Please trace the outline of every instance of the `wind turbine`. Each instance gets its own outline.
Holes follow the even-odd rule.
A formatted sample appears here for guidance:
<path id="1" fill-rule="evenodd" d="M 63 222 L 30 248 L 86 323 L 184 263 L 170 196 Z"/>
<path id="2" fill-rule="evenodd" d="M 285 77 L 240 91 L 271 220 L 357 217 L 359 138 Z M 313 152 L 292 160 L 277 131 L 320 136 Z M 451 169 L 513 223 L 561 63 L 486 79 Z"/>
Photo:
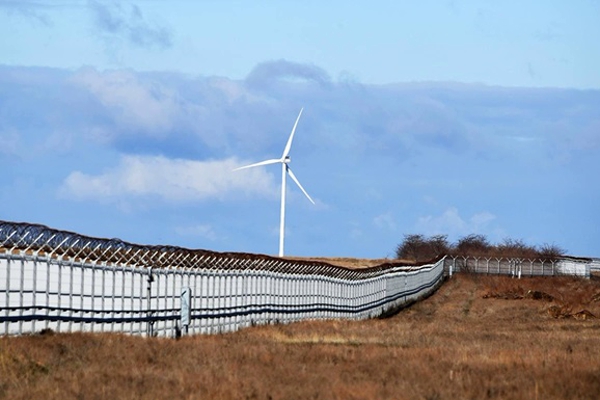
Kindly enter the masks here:
<path id="1" fill-rule="evenodd" d="M 234 169 L 234 171 L 265 165 L 281 163 L 282 167 L 281 201 L 280 219 L 279 257 L 283 257 L 284 253 L 285 217 L 286 178 L 288 174 L 298 186 L 311 203 L 315 204 L 315 203 L 302 186 L 294 174 L 289 166 L 291 160 L 289 154 L 296 129 L 303 110 L 302 108 L 296 120 L 282 155 L 280 159 L 271 159 Z"/>

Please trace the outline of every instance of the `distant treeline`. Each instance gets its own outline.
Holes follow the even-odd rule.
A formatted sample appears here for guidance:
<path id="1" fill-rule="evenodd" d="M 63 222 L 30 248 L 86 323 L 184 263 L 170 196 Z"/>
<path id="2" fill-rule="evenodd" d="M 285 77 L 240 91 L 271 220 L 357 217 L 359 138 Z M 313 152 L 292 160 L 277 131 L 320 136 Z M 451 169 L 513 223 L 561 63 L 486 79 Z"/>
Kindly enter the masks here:
<path id="1" fill-rule="evenodd" d="M 395 250 L 397 259 L 413 260 L 419 262 L 430 260 L 440 255 L 480 257 L 492 257 L 538 259 L 553 260 L 565 255 L 565 250 L 553 244 L 544 244 L 540 246 L 532 246 L 519 239 L 504 239 L 500 244 L 491 244 L 485 236 L 480 234 L 471 234 L 461 238 L 455 243 L 450 243 L 445 235 L 434 235 L 429 237 L 419 234 L 407 234 Z"/>

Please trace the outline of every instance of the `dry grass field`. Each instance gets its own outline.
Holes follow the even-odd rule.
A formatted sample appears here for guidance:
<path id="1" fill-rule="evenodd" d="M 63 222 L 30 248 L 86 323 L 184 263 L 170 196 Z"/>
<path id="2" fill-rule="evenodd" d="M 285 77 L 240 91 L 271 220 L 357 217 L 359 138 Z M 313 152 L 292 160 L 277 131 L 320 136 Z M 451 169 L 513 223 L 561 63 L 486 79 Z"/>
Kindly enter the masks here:
<path id="1" fill-rule="evenodd" d="M 414 260 L 405 260 L 382 258 L 384 259 L 363 259 L 357 258 L 335 257 L 299 257 L 287 256 L 284 258 L 291 260 L 314 261 L 325 262 L 337 266 L 354 269 L 359 269 L 373 267 L 393 262 L 399 262 L 414 263 Z"/>
<path id="2" fill-rule="evenodd" d="M 256 327 L 224 335 L 189 337 L 180 340 L 132 337 L 112 334 L 49 334 L 26 337 L 0 337 L 0 398 L 17 399 L 407 399 L 594 399 L 600 398 L 600 319 L 600 281 L 569 278 L 530 278 L 518 280 L 505 277 L 455 275 L 437 293 L 388 319 L 353 322 L 349 321 L 305 322 L 287 325 Z"/>

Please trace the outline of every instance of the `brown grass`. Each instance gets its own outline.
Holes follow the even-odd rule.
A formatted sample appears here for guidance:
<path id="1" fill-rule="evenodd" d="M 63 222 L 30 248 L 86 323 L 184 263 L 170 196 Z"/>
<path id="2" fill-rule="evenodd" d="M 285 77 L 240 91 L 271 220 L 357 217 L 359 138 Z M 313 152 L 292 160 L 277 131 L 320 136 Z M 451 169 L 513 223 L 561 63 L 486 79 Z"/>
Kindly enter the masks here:
<path id="1" fill-rule="evenodd" d="M 518 280 L 505 277 L 470 276 L 457 274 L 434 295 L 389 319 L 357 322 L 345 321 L 311 322 L 251 328 L 225 335 L 189 337 L 177 341 L 169 339 L 150 339 L 110 334 L 52 334 L 27 337 L 0 337 L 0 397 L 12 399 L 48 398 L 127 399 L 444 399 L 595 399 L 600 392 L 600 320 L 593 316 L 600 316 L 600 281 L 569 278 L 535 278 Z M 592 317 L 580 320 L 574 315 L 585 309 Z M 561 307 L 570 312 L 554 314 L 551 307 Z M 535 292 L 544 293 L 551 297 L 528 295 Z"/>
<path id="2" fill-rule="evenodd" d="M 367 268 L 378 266 L 389 263 L 414 263 L 414 260 L 381 258 L 383 259 L 363 259 L 359 258 L 337 257 L 299 257 L 287 256 L 284 258 L 291 260 L 314 261 L 325 262 L 337 266 L 356 269 Z"/>

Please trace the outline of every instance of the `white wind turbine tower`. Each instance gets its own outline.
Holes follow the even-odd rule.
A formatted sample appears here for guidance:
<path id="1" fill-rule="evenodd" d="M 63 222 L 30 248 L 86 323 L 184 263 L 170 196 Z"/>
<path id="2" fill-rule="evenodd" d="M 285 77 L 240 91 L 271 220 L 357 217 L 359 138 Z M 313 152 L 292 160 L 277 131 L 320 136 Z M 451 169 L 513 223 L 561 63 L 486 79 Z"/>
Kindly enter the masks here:
<path id="1" fill-rule="evenodd" d="M 233 171 L 265 165 L 272 164 L 281 163 L 282 165 L 281 203 L 280 220 L 279 256 L 282 257 L 284 253 L 285 217 L 286 178 L 288 174 L 301 190 L 311 203 L 315 204 L 315 203 L 302 186 L 294 174 L 289 166 L 291 160 L 289 154 L 297 125 L 303 110 L 302 108 L 296 120 L 282 155 L 280 159 L 271 159 L 245 166 L 237 168 Z"/>

